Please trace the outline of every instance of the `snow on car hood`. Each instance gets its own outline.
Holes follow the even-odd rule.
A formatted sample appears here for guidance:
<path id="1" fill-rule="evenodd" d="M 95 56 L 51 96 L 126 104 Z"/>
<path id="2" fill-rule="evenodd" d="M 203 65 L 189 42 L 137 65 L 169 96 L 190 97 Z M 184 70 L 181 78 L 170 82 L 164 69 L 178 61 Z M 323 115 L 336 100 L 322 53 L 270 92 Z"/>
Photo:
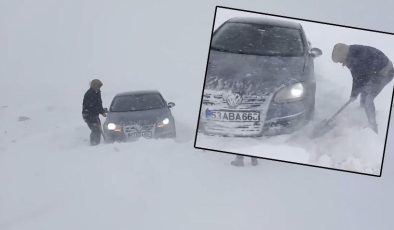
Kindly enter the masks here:
<path id="1" fill-rule="evenodd" d="M 260 56 L 223 52 L 211 50 L 210 53 L 205 85 L 205 89 L 218 90 L 228 90 L 241 92 L 245 94 L 270 93 L 282 85 L 287 85 L 293 82 L 303 81 L 304 79 L 303 73 L 305 62 L 305 57 L 289 57 L 267 56 Z"/>
<path id="2" fill-rule="evenodd" d="M 156 122 L 160 119 L 167 118 L 169 118 L 169 114 L 167 110 L 164 108 L 160 109 L 156 109 L 139 111 L 119 112 L 111 112 L 109 113 L 107 118 L 107 122 L 111 122 L 121 124 L 131 124 L 136 123 L 151 124 Z"/>

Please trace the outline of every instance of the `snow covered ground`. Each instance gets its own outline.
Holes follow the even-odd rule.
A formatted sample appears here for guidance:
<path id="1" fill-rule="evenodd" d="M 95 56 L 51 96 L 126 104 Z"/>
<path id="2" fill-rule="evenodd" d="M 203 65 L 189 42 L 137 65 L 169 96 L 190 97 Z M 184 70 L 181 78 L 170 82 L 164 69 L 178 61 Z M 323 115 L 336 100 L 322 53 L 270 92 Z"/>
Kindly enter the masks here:
<path id="1" fill-rule="evenodd" d="M 316 139 L 309 138 L 312 131 L 322 120 L 331 117 L 350 97 L 352 82 L 350 71 L 346 68 L 332 62 L 331 57 L 332 47 L 339 42 L 350 44 L 360 44 L 373 46 L 381 50 L 390 58 L 394 58 L 393 36 L 340 27 L 328 26 L 328 25 L 299 21 L 303 27 L 308 38 L 314 47 L 318 47 L 323 51 L 323 55 L 315 59 L 315 71 L 317 80 L 316 99 L 316 118 L 304 128 L 293 134 L 274 137 L 252 138 L 224 138 L 198 135 L 196 146 L 211 149 L 281 160 L 327 167 L 370 174 L 379 175 L 381 167 L 389 113 L 394 82 L 390 82 L 378 96 L 375 100 L 377 115 L 377 120 L 380 131 L 378 135 L 368 128 L 368 122 L 364 111 L 359 105 L 358 101 L 350 105 L 338 118 L 335 124 L 335 128 L 325 135 Z M 215 24 L 215 28 L 219 27 L 223 22 L 232 17 L 271 17 L 257 14 L 218 8 Z"/>
<path id="2" fill-rule="evenodd" d="M 234 168 L 229 165 L 232 155 L 194 149 L 193 144 L 206 60 L 214 3 L 156 2 L 156 5 L 135 3 L 130 1 L 0 1 L 0 170 L 0 230 L 139 229 L 284 229 L 391 229 L 394 186 L 393 145 L 388 145 L 382 178 L 370 177 L 262 160 L 259 167 Z M 103 91 L 104 104 L 108 105 L 114 95 L 119 92 L 136 89 L 159 89 L 168 100 L 176 103 L 173 113 L 177 121 L 178 136 L 176 140 L 146 141 L 88 147 L 88 129 L 80 117 L 82 97 L 91 79 L 97 76 L 104 82 Z M 186 23 L 178 18 L 191 18 Z"/>

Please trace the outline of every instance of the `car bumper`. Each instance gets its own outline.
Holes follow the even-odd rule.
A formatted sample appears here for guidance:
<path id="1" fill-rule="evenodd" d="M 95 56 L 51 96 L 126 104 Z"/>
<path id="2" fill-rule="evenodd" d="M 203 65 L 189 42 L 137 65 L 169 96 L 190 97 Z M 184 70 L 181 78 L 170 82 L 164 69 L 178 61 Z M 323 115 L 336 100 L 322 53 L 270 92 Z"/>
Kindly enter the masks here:
<path id="1" fill-rule="evenodd" d="M 170 138 L 174 137 L 175 134 L 172 128 L 156 128 L 155 129 L 142 131 L 134 135 L 129 135 L 131 134 L 122 129 L 122 131 L 114 131 L 108 130 L 104 131 L 104 136 L 106 141 L 109 142 L 115 142 L 113 141 L 123 142 L 135 140 L 141 138 L 151 139 L 166 138 Z"/>
<path id="2" fill-rule="evenodd" d="M 222 122 L 201 120 L 199 130 L 201 132 L 208 135 L 213 135 L 243 137 L 257 136 L 268 135 L 272 135 L 293 132 L 305 119 L 305 112 L 299 113 L 284 117 L 280 117 L 262 122 Z"/>
<path id="3" fill-rule="evenodd" d="M 260 111 L 260 121 L 256 122 L 236 121 L 238 122 L 220 121 L 213 121 L 206 118 L 205 114 L 201 114 L 199 128 L 199 132 L 209 135 L 230 136 L 249 137 L 267 135 L 274 135 L 288 133 L 294 131 L 304 123 L 306 116 L 308 112 L 306 103 L 302 101 L 284 104 L 273 104 L 269 106 L 269 109 Z"/>

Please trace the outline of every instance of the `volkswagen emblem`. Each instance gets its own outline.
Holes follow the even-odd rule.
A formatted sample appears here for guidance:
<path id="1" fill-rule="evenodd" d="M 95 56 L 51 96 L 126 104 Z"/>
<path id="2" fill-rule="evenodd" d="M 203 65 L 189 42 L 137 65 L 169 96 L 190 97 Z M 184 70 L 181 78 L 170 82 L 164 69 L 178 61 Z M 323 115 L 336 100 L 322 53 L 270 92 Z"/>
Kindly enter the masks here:
<path id="1" fill-rule="evenodd" d="M 227 104 L 231 107 L 235 107 L 239 105 L 240 103 L 241 105 L 242 99 L 242 98 L 241 94 L 237 93 L 232 93 L 229 95 L 228 96 L 226 100 Z"/>

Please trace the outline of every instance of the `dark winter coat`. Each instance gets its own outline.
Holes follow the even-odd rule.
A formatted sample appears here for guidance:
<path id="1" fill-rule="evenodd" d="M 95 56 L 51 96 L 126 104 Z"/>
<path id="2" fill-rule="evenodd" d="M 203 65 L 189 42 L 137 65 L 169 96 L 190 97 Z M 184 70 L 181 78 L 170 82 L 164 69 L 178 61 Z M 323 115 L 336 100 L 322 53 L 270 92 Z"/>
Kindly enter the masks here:
<path id="1" fill-rule="evenodd" d="M 102 105 L 101 92 L 99 91 L 95 91 L 95 90 L 91 88 L 85 93 L 83 101 L 83 107 L 82 114 L 85 120 L 87 119 L 90 120 L 95 119 L 99 114 L 103 114 L 106 112 L 105 111 Z"/>
<path id="2" fill-rule="evenodd" d="M 362 89 L 370 80 L 379 81 L 379 77 L 381 77 L 379 72 L 389 63 L 389 60 L 384 53 L 377 49 L 372 47 L 359 45 L 350 45 L 349 50 L 346 61 L 346 66 L 350 69 L 353 79 L 353 84 L 352 88 L 351 97 L 356 97 L 361 93 Z"/>

